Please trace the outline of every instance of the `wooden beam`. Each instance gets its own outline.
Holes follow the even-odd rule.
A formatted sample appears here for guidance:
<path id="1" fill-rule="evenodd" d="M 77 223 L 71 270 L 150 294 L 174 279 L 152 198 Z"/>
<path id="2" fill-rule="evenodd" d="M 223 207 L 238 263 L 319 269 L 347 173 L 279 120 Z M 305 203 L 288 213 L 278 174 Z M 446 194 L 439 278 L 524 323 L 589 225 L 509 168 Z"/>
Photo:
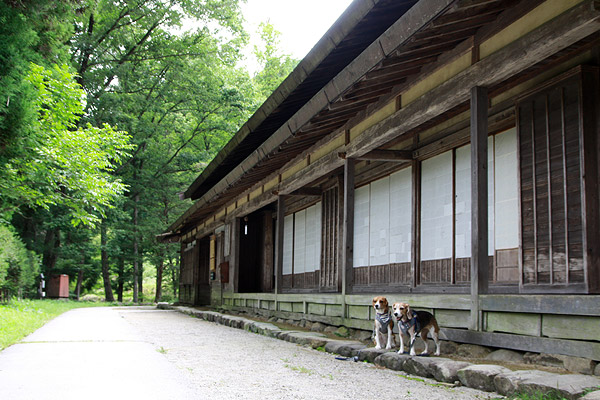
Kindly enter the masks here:
<path id="1" fill-rule="evenodd" d="M 304 187 L 306 188 L 301 188 L 294 191 L 294 192 L 290 193 L 291 196 L 308 196 L 319 197 L 322 195 L 322 191 L 320 188 L 310 187 Z"/>
<path id="2" fill-rule="evenodd" d="M 479 295 L 487 293 L 489 276 L 488 257 L 488 144 L 487 126 L 488 114 L 488 104 L 487 89 L 482 87 L 474 87 L 471 91 L 471 201 L 471 312 L 470 330 L 481 331 L 481 316 L 479 300 Z"/>
<path id="3" fill-rule="evenodd" d="M 342 310 L 344 319 L 347 315 L 347 308 L 345 302 L 345 297 L 350 291 L 353 284 L 353 253 L 354 221 L 355 171 L 355 161 L 352 159 L 346 159 L 344 163 L 344 217 L 342 230 L 343 234 L 342 243 L 343 241 L 342 263 L 341 267 L 342 277 Z"/>
<path id="4" fill-rule="evenodd" d="M 383 161 L 392 162 L 398 162 L 413 161 L 413 156 L 412 151 L 396 150 L 371 150 L 373 151 L 355 158 L 358 160 Z"/>
<path id="5" fill-rule="evenodd" d="M 596 342 L 590 341 L 568 340 L 501 333 L 477 332 L 461 329 L 442 328 L 440 332 L 440 338 L 444 340 L 448 340 L 465 343 L 476 344 L 484 346 L 498 347 L 522 351 L 559 354 L 562 354 L 593 359 L 600 357 L 600 344 Z"/>

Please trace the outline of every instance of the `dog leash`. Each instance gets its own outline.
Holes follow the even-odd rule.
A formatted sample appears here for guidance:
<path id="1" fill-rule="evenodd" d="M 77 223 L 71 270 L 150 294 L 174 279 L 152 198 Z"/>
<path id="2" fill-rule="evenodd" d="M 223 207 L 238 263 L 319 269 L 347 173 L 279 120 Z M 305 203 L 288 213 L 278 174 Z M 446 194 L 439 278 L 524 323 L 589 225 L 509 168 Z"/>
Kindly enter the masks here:
<path id="1" fill-rule="evenodd" d="M 345 361 L 351 360 L 355 362 L 358 362 L 359 360 L 360 352 L 362 351 L 358 350 L 358 354 L 355 356 L 350 357 L 336 356 L 335 359 Z"/>

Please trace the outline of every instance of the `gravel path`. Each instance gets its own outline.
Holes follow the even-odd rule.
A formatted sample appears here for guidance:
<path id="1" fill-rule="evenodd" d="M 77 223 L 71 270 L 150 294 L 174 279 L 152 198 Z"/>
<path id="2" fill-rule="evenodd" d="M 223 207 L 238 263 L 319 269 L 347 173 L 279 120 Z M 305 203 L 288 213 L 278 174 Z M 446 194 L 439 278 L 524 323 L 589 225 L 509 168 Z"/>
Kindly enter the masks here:
<path id="1" fill-rule="evenodd" d="M 121 309 L 116 310 L 134 329 L 139 335 L 178 368 L 193 385 L 197 398 L 227 399 L 381 399 L 483 399 L 500 398 L 497 394 L 484 392 L 464 387 L 451 388 L 439 385 L 436 381 L 407 376 L 396 371 L 379 368 L 372 364 L 336 360 L 334 355 L 275 339 L 197 319 L 177 312 L 152 309 Z"/>

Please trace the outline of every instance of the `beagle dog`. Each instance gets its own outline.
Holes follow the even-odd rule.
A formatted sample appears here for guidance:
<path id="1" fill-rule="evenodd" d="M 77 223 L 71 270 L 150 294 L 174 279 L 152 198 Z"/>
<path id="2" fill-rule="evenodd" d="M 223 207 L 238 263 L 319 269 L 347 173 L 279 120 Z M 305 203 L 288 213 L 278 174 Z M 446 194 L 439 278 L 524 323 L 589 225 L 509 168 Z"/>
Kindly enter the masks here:
<path id="1" fill-rule="evenodd" d="M 394 323 L 390 307 L 386 298 L 382 296 L 375 296 L 372 301 L 373 307 L 375 311 L 374 332 L 376 346 L 375 349 L 381 349 L 384 337 L 382 336 L 387 335 L 387 340 L 386 349 L 391 349 L 394 344 L 394 338 L 393 333 Z"/>
<path id="2" fill-rule="evenodd" d="M 425 350 L 421 353 L 422 355 L 429 354 L 429 350 L 427 336 L 430 331 L 436 346 L 435 356 L 440 356 L 440 345 L 438 336 L 439 332 L 439 327 L 435 318 L 431 313 L 424 311 L 412 311 L 408 303 L 394 303 L 393 308 L 393 313 L 397 320 L 400 340 L 400 348 L 398 354 L 404 354 L 404 346 L 403 335 L 407 335 L 410 337 L 409 348 L 411 357 L 416 355 L 414 347 L 414 343 L 417 336 L 420 335 L 425 344 Z"/>

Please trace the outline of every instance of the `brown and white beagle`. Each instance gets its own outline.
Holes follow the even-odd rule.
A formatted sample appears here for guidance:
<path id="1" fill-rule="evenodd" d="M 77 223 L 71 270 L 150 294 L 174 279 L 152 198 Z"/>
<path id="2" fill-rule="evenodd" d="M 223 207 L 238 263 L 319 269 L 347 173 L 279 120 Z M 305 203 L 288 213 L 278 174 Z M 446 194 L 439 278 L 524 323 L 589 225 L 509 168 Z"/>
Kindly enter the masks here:
<path id="1" fill-rule="evenodd" d="M 420 335 L 425 344 L 425 350 L 421 353 L 422 355 L 429 354 L 429 350 L 427 336 L 430 331 L 436 346 L 435 356 L 440 356 L 439 330 L 439 326 L 434 316 L 430 313 L 426 311 L 412 311 L 408 303 L 394 303 L 393 308 L 393 313 L 397 320 L 399 332 L 400 344 L 399 354 L 404 354 L 404 346 L 403 335 L 408 335 L 410 339 L 409 345 L 410 355 L 416 355 L 414 344 L 416 337 Z"/>
<path id="2" fill-rule="evenodd" d="M 374 332 L 376 346 L 375 349 L 381 349 L 384 338 L 383 336 L 387 334 L 387 340 L 386 349 L 391 349 L 394 344 L 394 338 L 393 333 L 394 323 L 391 310 L 385 297 L 381 296 L 375 296 L 372 301 L 373 307 L 375 311 Z"/>

